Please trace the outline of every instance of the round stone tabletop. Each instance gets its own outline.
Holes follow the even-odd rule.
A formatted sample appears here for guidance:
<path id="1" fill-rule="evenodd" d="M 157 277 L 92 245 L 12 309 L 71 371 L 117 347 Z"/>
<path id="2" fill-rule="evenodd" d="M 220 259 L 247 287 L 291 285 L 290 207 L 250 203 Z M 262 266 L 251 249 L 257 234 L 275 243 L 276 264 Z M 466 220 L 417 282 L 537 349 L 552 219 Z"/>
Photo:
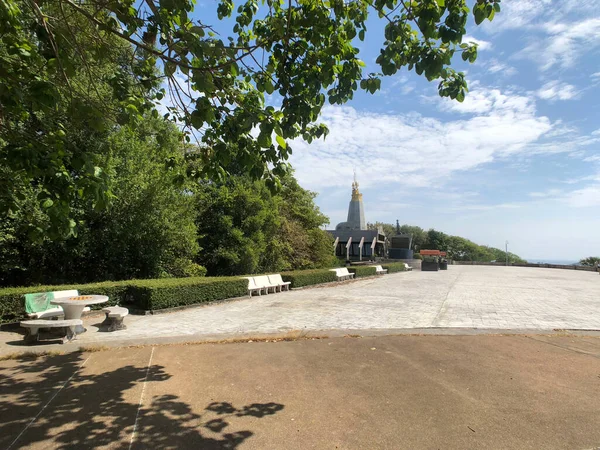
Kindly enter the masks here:
<path id="1" fill-rule="evenodd" d="M 102 295 L 87 295 L 83 296 L 73 296 L 71 297 L 57 298 L 54 299 L 49 303 L 57 305 L 87 305 L 103 303 L 108 301 L 108 296 Z"/>

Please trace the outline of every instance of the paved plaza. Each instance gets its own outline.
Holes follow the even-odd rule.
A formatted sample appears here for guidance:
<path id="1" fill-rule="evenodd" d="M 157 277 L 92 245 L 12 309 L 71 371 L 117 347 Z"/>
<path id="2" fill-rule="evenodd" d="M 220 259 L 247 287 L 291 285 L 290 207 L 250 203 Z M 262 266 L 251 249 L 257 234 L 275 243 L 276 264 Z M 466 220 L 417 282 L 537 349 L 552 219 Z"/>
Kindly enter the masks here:
<path id="1" fill-rule="evenodd" d="M 255 335 L 345 330 L 362 331 L 450 328 L 493 330 L 600 330 L 600 276 L 592 272 L 552 269 L 473 266 L 450 266 L 448 271 L 432 272 L 413 271 L 268 295 L 258 296 L 154 315 L 142 316 L 131 315 L 125 318 L 128 329 L 110 333 L 96 332 L 101 316 L 86 318 L 85 325 L 89 331 L 77 337 L 77 344 L 159 343 L 169 339 L 196 340 Z M 4 339 L 15 343 L 22 339 L 16 332 L 9 340 L 3 332 Z M 3 345 L 2 353 L 10 352 L 11 345 Z"/>

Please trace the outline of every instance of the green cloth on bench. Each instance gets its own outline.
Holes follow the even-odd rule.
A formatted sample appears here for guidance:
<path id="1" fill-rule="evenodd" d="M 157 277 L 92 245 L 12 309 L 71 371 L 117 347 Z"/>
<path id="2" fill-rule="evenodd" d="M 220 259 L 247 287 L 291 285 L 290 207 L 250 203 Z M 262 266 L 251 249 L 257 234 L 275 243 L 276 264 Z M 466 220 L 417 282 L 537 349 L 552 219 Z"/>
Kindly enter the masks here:
<path id="1" fill-rule="evenodd" d="M 44 293 L 39 293 L 25 294 L 25 309 L 28 314 L 42 312 L 47 310 L 51 308 L 50 302 L 55 298 L 53 292 L 46 292 Z"/>

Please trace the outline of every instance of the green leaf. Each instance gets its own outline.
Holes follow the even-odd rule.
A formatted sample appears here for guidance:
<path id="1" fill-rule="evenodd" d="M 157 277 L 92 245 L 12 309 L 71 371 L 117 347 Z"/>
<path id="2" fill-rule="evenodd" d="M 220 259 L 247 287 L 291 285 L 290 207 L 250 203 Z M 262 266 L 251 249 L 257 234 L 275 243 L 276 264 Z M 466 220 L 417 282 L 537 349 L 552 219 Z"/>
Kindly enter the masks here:
<path id="1" fill-rule="evenodd" d="M 172 77 L 175 72 L 177 68 L 177 67 L 174 63 L 170 62 L 166 62 L 164 65 L 164 72 L 167 77 Z"/>
<path id="2" fill-rule="evenodd" d="M 480 3 L 482 4 L 479 3 L 474 6 L 473 12 L 474 18 L 477 25 L 481 24 L 485 19 L 486 18 L 485 5 L 486 4 Z"/>
<path id="3" fill-rule="evenodd" d="M 274 87 L 270 79 L 268 77 L 265 81 L 264 86 L 265 91 L 269 94 L 272 94 L 274 91 Z"/>
<path id="4" fill-rule="evenodd" d="M 276 139 L 277 142 L 283 149 L 287 148 L 287 144 L 285 139 L 282 137 L 278 135 L 277 134 Z"/>

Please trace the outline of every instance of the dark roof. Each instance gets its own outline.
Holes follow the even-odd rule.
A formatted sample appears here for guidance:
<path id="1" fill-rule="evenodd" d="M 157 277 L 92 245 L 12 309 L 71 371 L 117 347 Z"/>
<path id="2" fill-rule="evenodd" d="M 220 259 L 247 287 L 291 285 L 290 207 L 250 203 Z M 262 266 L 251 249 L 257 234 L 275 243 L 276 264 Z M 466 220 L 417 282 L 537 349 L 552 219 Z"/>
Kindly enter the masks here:
<path id="1" fill-rule="evenodd" d="M 347 242 L 351 236 L 352 237 L 352 241 L 358 243 L 364 237 L 366 242 L 372 242 L 375 237 L 378 237 L 378 233 L 377 230 L 326 230 L 335 238 L 339 238 L 340 242 Z M 383 243 L 385 239 L 384 235 L 379 235 L 378 241 Z"/>

